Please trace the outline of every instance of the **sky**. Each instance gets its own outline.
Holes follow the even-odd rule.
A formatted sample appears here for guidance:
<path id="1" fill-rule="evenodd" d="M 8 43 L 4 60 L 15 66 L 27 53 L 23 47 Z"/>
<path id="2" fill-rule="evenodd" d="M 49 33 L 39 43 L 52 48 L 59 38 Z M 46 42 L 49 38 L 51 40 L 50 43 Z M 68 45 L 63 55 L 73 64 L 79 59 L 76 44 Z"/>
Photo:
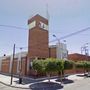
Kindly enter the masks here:
<path id="1" fill-rule="evenodd" d="M 13 45 L 15 42 L 17 49 L 16 47 L 16 52 L 20 52 L 19 46 L 20 47 L 26 47 L 22 49 L 24 50 L 22 51 L 26 51 L 27 50 L 28 42 L 28 25 L 27 23 L 28 19 L 37 14 L 39 14 L 44 17 L 47 17 L 47 6 L 48 4 L 49 20 L 49 41 L 56 39 L 53 36 L 54 33 L 57 37 L 58 38 L 60 38 L 71 33 L 81 30 L 85 28 L 90 27 L 90 0 L 0 0 L 0 56 L 4 55 L 2 54 L 6 54 L 7 55 L 12 54 Z M 90 49 L 90 29 L 86 31 L 81 33 L 64 39 L 65 41 L 66 39 L 67 48 L 70 54 L 71 53 L 79 53 L 81 52 L 81 48 L 85 43 L 89 43 L 88 45 L 88 49 Z M 7 25 L 21 27 L 24 29 L 18 29 L 14 28 L 6 27 L 1 26 L 2 25 Z M 56 44 L 58 41 L 54 42 L 49 44 Z M 63 40 L 59 41 L 62 42 L 63 42 Z"/>

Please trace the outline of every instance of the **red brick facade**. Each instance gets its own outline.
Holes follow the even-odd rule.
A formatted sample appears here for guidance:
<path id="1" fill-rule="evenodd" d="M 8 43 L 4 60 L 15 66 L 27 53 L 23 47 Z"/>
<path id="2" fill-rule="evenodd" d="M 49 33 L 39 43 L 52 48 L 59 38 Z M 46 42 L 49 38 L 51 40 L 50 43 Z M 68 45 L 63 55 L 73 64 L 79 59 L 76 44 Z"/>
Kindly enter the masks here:
<path id="1" fill-rule="evenodd" d="M 2 62 L 1 67 L 1 71 L 0 72 L 5 73 L 9 73 L 7 74 L 11 73 L 10 66 L 10 57 L 3 59 Z M 26 64 L 27 57 L 22 57 L 22 75 L 26 75 L 27 73 L 27 62 Z M 13 73 L 18 75 L 19 73 L 17 71 L 18 58 L 16 58 L 14 59 L 13 68 Z"/>
<path id="2" fill-rule="evenodd" d="M 54 58 L 56 58 L 56 47 L 49 47 L 49 57 Z"/>
<path id="3" fill-rule="evenodd" d="M 28 24 L 33 23 L 31 22 L 36 21 L 36 26 L 33 28 L 29 30 L 29 34 L 28 45 L 28 54 L 29 60 L 31 58 L 32 59 L 37 58 L 35 57 L 40 58 L 48 58 L 49 56 L 48 40 L 48 30 L 45 30 L 39 27 L 39 23 L 42 22 L 46 24 L 47 26 L 48 24 L 48 20 L 44 18 L 39 15 L 37 15 L 33 17 L 29 20 L 28 19 Z"/>

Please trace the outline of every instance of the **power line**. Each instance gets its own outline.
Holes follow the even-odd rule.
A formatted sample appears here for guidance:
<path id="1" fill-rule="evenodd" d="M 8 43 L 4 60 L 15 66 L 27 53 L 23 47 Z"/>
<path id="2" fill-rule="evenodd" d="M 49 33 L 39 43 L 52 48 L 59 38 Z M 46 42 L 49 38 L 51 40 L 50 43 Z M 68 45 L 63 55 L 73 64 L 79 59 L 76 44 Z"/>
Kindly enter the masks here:
<path id="1" fill-rule="evenodd" d="M 9 25 L 0 25 L 0 27 L 5 27 L 18 29 L 28 30 L 29 29 L 21 27 Z"/>
<path id="2" fill-rule="evenodd" d="M 22 30 L 28 30 L 28 28 L 20 27 L 12 25 L 7 25 L 1 24 L 0 27 L 12 28 L 17 29 L 22 29 L 20 30 L 24 29 Z M 0 30 L 1 32 L 1 28 Z M 49 34 L 51 34 L 50 32 Z"/>
<path id="3" fill-rule="evenodd" d="M 82 29 L 78 31 L 71 33 L 60 38 L 58 39 L 60 40 L 71 37 L 72 36 L 73 36 L 86 31 L 89 30 L 90 30 L 90 27 L 89 27 Z M 50 40 L 50 44 L 52 42 L 58 41 L 56 39 L 51 41 Z"/>
<path id="4" fill-rule="evenodd" d="M 87 27 L 87 28 L 82 29 L 78 31 L 69 34 L 58 39 L 58 40 L 62 40 L 62 39 L 68 38 L 74 35 L 77 35 L 77 34 L 87 31 L 87 30 L 90 30 L 90 27 Z M 55 40 L 53 40 L 48 43 L 54 42 L 57 41 L 56 39 Z M 37 44 L 34 44 L 33 46 L 36 46 Z M 46 42 L 43 43 L 42 44 L 46 44 Z M 39 45 L 39 44 L 38 45 Z"/>
<path id="5" fill-rule="evenodd" d="M 76 35 L 80 33 L 84 32 L 88 30 L 90 30 L 90 27 L 88 27 L 83 29 L 82 29 L 78 31 L 71 33 L 60 38 L 57 40 L 60 40 L 70 37 L 74 35 Z M 0 26 L 5 27 L 13 28 L 17 29 L 21 29 L 28 30 L 26 28 L 14 26 L 8 25 L 0 25 Z M 49 42 L 49 43 L 57 41 L 56 39 Z M 44 42 L 43 44 L 45 44 Z"/>

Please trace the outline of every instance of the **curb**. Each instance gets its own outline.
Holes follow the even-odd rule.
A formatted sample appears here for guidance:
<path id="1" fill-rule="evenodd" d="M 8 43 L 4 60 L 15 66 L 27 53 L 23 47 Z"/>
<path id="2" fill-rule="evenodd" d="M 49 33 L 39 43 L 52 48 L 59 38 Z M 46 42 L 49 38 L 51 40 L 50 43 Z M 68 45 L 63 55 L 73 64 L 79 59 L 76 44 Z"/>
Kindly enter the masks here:
<path id="1" fill-rule="evenodd" d="M 39 78 L 33 79 L 35 78 L 23 77 L 23 79 L 34 80 L 36 81 L 48 79 L 48 77 Z M 51 76 L 50 79 L 56 78 L 60 78 L 57 76 Z"/>

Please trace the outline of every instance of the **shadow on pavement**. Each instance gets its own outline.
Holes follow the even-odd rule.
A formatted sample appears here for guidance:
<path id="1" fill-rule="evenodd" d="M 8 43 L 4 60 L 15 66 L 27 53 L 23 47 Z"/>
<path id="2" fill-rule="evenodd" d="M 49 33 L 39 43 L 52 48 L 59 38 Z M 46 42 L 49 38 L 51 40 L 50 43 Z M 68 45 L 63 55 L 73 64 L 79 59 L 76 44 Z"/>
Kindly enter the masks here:
<path id="1" fill-rule="evenodd" d="M 90 75 L 88 74 L 79 74 L 76 76 L 83 77 L 90 77 Z"/>
<path id="2" fill-rule="evenodd" d="M 81 77 L 85 77 L 85 75 L 83 74 L 78 74 L 77 76 Z"/>
<path id="3" fill-rule="evenodd" d="M 69 84 L 74 83 L 74 81 L 69 79 L 62 79 L 62 83 L 65 84 Z M 58 79 L 55 81 L 60 82 L 61 82 L 61 79 Z"/>
<path id="4" fill-rule="evenodd" d="M 60 84 L 51 82 L 50 83 L 48 82 L 40 82 L 42 83 L 37 83 L 30 85 L 30 89 L 35 90 L 53 90 L 62 89 L 64 87 Z"/>
<path id="5" fill-rule="evenodd" d="M 22 83 L 23 85 L 28 84 L 34 83 L 37 82 L 42 82 L 43 80 L 47 80 L 49 78 L 45 77 L 47 78 L 40 79 L 36 80 L 38 79 L 32 79 L 24 78 L 22 79 Z M 59 77 L 50 77 L 50 79 L 54 79 Z M 14 81 L 15 82 L 18 84 L 19 82 L 19 77 L 18 80 Z"/>
<path id="6" fill-rule="evenodd" d="M 34 80 L 22 79 L 22 85 L 34 83 L 35 81 Z M 17 81 L 13 81 L 16 82 L 18 84 L 19 84 L 19 80 L 15 80 Z"/>

